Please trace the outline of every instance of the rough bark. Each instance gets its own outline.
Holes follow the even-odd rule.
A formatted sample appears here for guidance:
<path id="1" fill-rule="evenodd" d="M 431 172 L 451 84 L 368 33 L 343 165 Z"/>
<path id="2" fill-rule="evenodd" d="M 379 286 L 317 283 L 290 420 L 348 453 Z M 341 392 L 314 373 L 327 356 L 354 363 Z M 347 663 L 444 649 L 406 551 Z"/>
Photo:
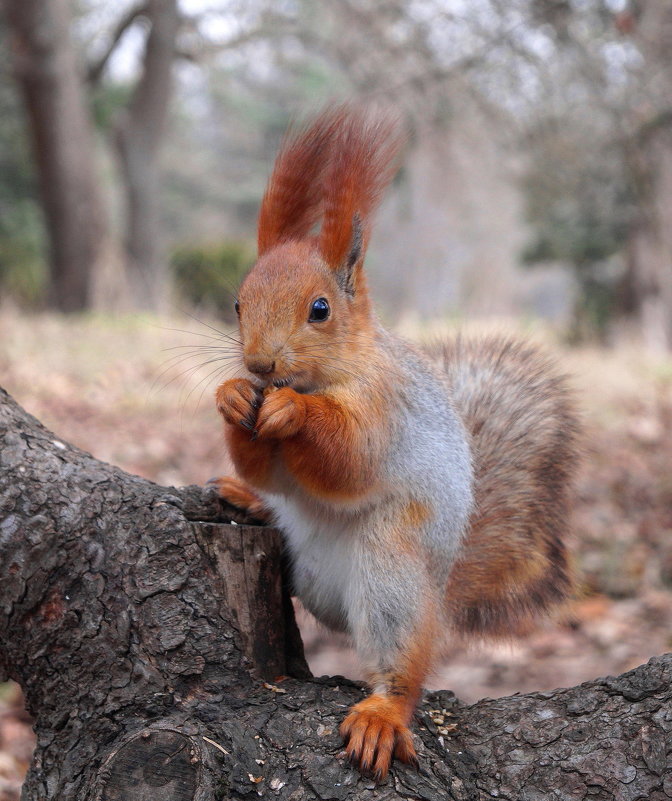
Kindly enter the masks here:
<path id="1" fill-rule="evenodd" d="M 626 801 L 672 798 L 672 656 L 662 656 L 618 678 L 599 679 L 574 688 L 462 705 L 447 691 L 425 697 L 415 723 L 421 770 L 396 765 L 382 787 L 360 776 L 344 760 L 337 728 L 346 707 L 362 697 L 360 686 L 340 678 L 308 679 L 287 596 L 280 600 L 276 531 L 244 525 L 225 525 L 232 511 L 200 488 L 166 489 L 105 464 L 57 439 L 0 390 L 0 674 L 20 681 L 36 723 L 37 749 L 24 790 L 24 801 L 198 800 L 267 797 L 282 799 L 415 799 L 469 801 L 477 799 L 592 799 Z M 278 671 L 295 676 L 270 682 L 258 677 L 259 670 L 272 677 Z M 257 660 L 256 672 L 246 652 Z"/>
<path id="2" fill-rule="evenodd" d="M 68 0 L 4 0 L 4 6 L 13 41 L 14 69 L 26 108 L 50 246 L 50 268 L 49 299 L 51 305 L 63 311 L 83 310 L 89 305 L 92 278 L 105 254 L 107 231 L 103 202 L 97 183 L 93 147 L 92 125 L 87 111 L 82 82 L 69 32 L 70 13 Z"/>
<path id="3" fill-rule="evenodd" d="M 159 225 L 160 176 L 158 159 L 167 117 L 172 87 L 172 69 L 176 51 L 176 39 L 180 19 L 176 0 L 148 0 L 144 12 L 151 25 L 145 48 L 142 71 L 129 105 L 116 124 L 116 142 L 126 198 L 126 252 L 128 277 L 133 295 L 133 302 L 136 307 L 156 310 L 161 308 L 167 298 L 168 286 L 167 266 L 162 252 Z"/>

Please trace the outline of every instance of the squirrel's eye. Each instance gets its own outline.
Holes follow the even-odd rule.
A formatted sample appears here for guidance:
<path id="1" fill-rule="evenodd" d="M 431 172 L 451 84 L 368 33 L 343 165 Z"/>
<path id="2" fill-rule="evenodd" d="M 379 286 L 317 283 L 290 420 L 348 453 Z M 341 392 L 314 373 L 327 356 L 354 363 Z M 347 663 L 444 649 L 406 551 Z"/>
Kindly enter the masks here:
<path id="1" fill-rule="evenodd" d="M 328 302 L 325 298 L 319 298 L 313 302 L 310 312 L 309 322 L 320 322 L 324 321 L 329 317 L 330 309 Z"/>
<path id="2" fill-rule="evenodd" d="M 234 304 L 234 308 L 237 315 L 241 314 L 240 313 L 240 306 L 238 300 L 235 300 Z"/>

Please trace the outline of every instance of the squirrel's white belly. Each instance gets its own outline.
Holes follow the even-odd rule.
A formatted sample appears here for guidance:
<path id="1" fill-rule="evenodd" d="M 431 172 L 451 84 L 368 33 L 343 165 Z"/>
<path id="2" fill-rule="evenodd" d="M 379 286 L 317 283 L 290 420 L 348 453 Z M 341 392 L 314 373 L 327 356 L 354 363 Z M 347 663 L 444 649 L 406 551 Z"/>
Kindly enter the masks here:
<path id="1" fill-rule="evenodd" d="M 357 563 L 355 551 L 358 539 L 357 533 L 363 523 L 358 516 L 327 515 L 298 499 L 278 494 L 262 493 L 265 504 L 272 509 L 275 521 L 284 535 L 292 566 L 293 591 L 310 612 L 321 622 L 331 628 L 343 631 L 347 630 L 347 610 L 351 608 L 350 589 Z"/>

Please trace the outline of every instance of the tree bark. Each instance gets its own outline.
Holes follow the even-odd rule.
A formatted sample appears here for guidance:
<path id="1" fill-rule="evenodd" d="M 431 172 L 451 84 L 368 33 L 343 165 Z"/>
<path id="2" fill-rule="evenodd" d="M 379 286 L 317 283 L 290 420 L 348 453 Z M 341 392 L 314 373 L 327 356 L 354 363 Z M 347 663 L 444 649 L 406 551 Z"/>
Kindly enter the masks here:
<path id="1" fill-rule="evenodd" d="M 93 149 L 92 124 L 87 111 L 82 82 L 69 33 L 70 14 L 68 0 L 4 0 L 4 8 L 13 39 L 14 70 L 26 107 L 50 246 L 49 304 L 56 308 L 68 312 L 88 308 L 90 297 L 91 279 L 104 255 L 108 237 L 103 202 L 98 188 Z"/>
<path id="2" fill-rule="evenodd" d="M 166 260 L 161 247 L 159 216 L 160 179 L 158 158 L 167 116 L 172 88 L 172 71 L 176 50 L 176 38 L 179 25 L 179 13 L 176 0 L 148 0 L 145 13 L 151 25 L 146 44 L 142 72 L 128 107 L 119 118 L 116 127 L 116 142 L 126 198 L 126 253 L 128 278 L 131 285 L 133 306 L 159 311 L 164 305 L 168 294 L 168 277 Z"/>
<path id="3" fill-rule="evenodd" d="M 169 801 L 266 797 L 282 799 L 414 799 L 468 801 L 491 799 L 597 799 L 661 801 L 672 796 L 672 656 L 662 656 L 618 678 L 599 679 L 574 688 L 461 705 L 450 692 L 430 694 L 421 703 L 415 727 L 421 770 L 395 765 L 385 784 L 379 787 L 346 764 L 337 729 L 347 707 L 362 698 L 362 687 L 340 677 L 309 679 L 287 596 L 281 594 L 277 531 L 221 522 L 239 514 L 199 487 L 166 489 L 101 462 L 59 440 L 0 392 L 0 672 L 22 684 L 35 724 L 38 745 L 23 793 L 23 801 Z"/>

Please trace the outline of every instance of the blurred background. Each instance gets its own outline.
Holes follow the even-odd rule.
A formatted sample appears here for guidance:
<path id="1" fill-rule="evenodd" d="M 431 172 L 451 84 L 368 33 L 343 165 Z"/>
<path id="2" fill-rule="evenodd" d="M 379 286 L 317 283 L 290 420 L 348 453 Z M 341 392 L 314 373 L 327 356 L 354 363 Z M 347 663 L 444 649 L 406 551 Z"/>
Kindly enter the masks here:
<path id="1" fill-rule="evenodd" d="M 626 670 L 672 647 L 672 92 L 672 4 L 665 0 L 23 0 L 0 0 L 0 383 L 55 432 L 94 455 L 164 484 L 201 483 L 228 470 L 211 393 L 227 369 L 210 347 L 232 326 L 235 288 L 255 257 L 255 213 L 285 127 L 334 101 L 352 97 L 397 109 L 409 133 L 403 166 L 379 214 L 367 262 L 380 313 L 387 323 L 419 341 L 459 330 L 513 330 L 533 337 L 559 353 L 581 400 L 588 436 L 575 513 L 575 553 L 581 577 L 580 595 L 564 618 L 511 645 L 456 645 L 432 686 L 451 687 L 465 700 L 557 686 Z M 0 684 L 0 801 L 17 799 L 33 740 L 17 686 Z M 348 645 L 325 634 L 300 611 L 313 671 L 359 675 Z"/>

